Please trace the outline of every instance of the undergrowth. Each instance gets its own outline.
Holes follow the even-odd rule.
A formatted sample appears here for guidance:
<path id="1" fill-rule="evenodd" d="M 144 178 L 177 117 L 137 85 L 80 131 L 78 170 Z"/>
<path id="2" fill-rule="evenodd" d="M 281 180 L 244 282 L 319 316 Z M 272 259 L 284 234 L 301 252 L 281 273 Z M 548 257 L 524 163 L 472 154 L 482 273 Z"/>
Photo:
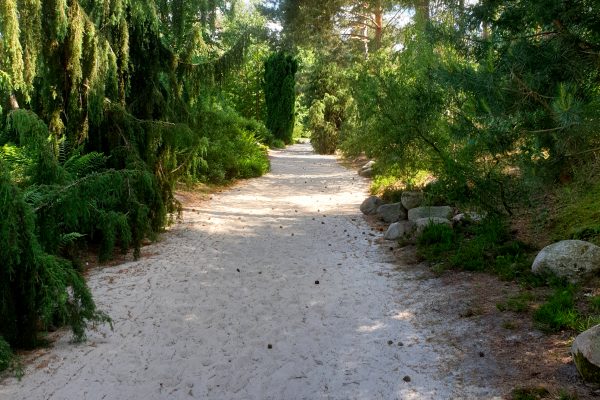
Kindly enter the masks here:
<path id="1" fill-rule="evenodd" d="M 418 254 L 431 263 L 436 271 L 451 270 L 483 271 L 495 274 L 504 280 L 515 281 L 521 285 L 522 292 L 496 305 L 500 311 L 525 312 L 533 310 L 532 315 L 536 325 L 542 330 L 549 333 L 564 330 L 580 332 L 600 323 L 600 296 L 595 296 L 585 300 L 580 288 L 554 276 L 539 276 L 530 272 L 534 253 L 531 248 L 511 237 L 505 220 L 499 218 L 491 217 L 478 224 L 473 224 L 451 228 L 445 225 L 428 225 L 417 239 Z M 550 289 L 549 295 L 538 297 L 529 290 L 545 287 Z"/>
<path id="2" fill-rule="evenodd" d="M 564 238 L 584 240 L 600 245 L 600 179 L 595 179 L 589 178 L 562 188 L 559 193 L 561 203 L 551 221 L 553 235 L 555 240 L 566 239 Z"/>
<path id="3" fill-rule="evenodd" d="M 12 362 L 13 354 L 9 344 L 0 336 L 0 372 L 1 372 L 9 368 Z"/>

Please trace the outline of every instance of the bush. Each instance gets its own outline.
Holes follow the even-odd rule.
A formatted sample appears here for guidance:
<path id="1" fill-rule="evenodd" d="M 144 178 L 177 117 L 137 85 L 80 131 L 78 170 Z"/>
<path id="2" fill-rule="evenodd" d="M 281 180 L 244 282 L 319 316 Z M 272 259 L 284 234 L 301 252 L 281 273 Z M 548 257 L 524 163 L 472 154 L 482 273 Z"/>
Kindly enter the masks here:
<path id="1" fill-rule="evenodd" d="M 4 371 L 5 370 L 10 367 L 12 361 L 13 355 L 10 347 L 8 343 L 0 336 L 0 372 Z"/>
<path id="2" fill-rule="evenodd" d="M 216 183 L 224 183 L 237 178 L 248 178 L 260 176 L 267 172 L 270 168 L 266 146 L 261 144 L 260 141 L 274 143 L 277 139 L 273 138 L 263 125 L 255 121 L 246 119 L 240 116 L 232 110 L 226 109 L 218 109 L 206 112 L 204 129 L 207 133 L 208 139 L 208 146 L 202 162 L 197 165 L 195 170 L 191 172 L 193 176 L 205 182 Z"/>

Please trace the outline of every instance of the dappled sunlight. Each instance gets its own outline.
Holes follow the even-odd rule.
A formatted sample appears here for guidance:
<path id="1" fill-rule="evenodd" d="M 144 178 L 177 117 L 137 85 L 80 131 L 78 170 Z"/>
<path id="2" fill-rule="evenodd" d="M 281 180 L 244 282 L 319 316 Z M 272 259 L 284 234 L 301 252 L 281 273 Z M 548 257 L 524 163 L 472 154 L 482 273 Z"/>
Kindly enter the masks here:
<path id="1" fill-rule="evenodd" d="M 197 315 L 193 314 L 188 314 L 183 317 L 184 321 L 189 321 L 189 322 L 193 321 L 197 321 L 199 319 Z"/>
<path id="2" fill-rule="evenodd" d="M 395 314 L 392 318 L 396 320 L 402 320 L 406 321 L 414 319 L 415 317 L 414 313 L 406 310 L 398 312 L 396 315 Z"/>
<path id="3" fill-rule="evenodd" d="M 377 322 L 371 325 L 363 325 L 358 328 L 357 331 L 361 333 L 371 333 L 375 331 L 379 330 L 385 327 L 385 326 L 386 325 L 381 322 Z"/>

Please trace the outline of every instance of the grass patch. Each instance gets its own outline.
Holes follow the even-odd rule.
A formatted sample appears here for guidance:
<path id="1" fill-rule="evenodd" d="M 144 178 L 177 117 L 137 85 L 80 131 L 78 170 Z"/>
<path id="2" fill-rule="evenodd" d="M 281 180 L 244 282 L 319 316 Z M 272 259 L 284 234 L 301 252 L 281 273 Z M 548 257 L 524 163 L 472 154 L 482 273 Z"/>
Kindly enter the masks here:
<path id="1" fill-rule="evenodd" d="M 540 329 L 546 332 L 557 332 L 561 330 L 568 329 L 577 332 L 582 332 L 600 323 L 600 316 L 594 308 L 595 304 L 598 300 L 592 297 L 587 307 L 581 307 L 578 303 L 579 288 L 574 285 L 561 282 L 553 282 L 554 291 L 542 305 L 535 311 L 533 316 L 535 321 Z"/>
<path id="2" fill-rule="evenodd" d="M 528 286 L 540 286 L 544 281 L 530 273 L 531 258 L 528 247 L 521 243 L 511 239 L 506 223 L 498 218 L 490 217 L 478 224 L 459 226 L 454 229 L 444 225 L 431 225 L 425 228 L 417 240 L 418 253 L 423 258 L 437 265 L 437 269 L 454 269 L 472 271 L 486 271 L 493 272 L 505 280 L 516 280 L 527 283 Z"/>
<path id="3" fill-rule="evenodd" d="M 554 292 L 545 303 L 540 306 L 535 312 L 533 316 L 535 321 L 540 329 L 547 332 L 555 332 L 564 329 L 569 329 L 576 330 L 579 317 L 578 313 L 575 309 L 575 297 L 576 287 L 572 285 L 567 285 L 555 288 Z"/>
<path id="4" fill-rule="evenodd" d="M 532 300 L 534 300 L 534 296 L 528 291 L 524 291 L 516 296 L 509 297 L 504 303 L 499 303 L 496 305 L 499 311 L 510 311 L 520 313 L 525 312 L 529 309 L 529 305 Z"/>
<path id="5" fill-rule="evenodd" d="M 589 303 L 591 310 L 597 313 L 600 313 L 600 296 L 594 296 L 589 299 Z"/>

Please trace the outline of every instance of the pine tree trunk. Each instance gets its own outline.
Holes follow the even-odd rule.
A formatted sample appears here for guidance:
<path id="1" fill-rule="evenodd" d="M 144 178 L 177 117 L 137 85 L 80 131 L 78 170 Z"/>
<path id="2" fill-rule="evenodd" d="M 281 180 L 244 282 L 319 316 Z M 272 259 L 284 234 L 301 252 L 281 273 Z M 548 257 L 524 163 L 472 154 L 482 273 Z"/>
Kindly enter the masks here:
<path id="1" fill-rule="evenodd" d="M 430 0 L 417 0 L 416 5 L 415 16 L 416 22 L 424 24 L 430 21 Z"/>
<path id="2" fill-rule="evenodd" d="M 382 42 L 383 28 L 383 12 L 380 1 L 378 1 L 374 9 L 375 30 L 375 34 L 374 49 L 377 50 L 381 47 Z"/>

